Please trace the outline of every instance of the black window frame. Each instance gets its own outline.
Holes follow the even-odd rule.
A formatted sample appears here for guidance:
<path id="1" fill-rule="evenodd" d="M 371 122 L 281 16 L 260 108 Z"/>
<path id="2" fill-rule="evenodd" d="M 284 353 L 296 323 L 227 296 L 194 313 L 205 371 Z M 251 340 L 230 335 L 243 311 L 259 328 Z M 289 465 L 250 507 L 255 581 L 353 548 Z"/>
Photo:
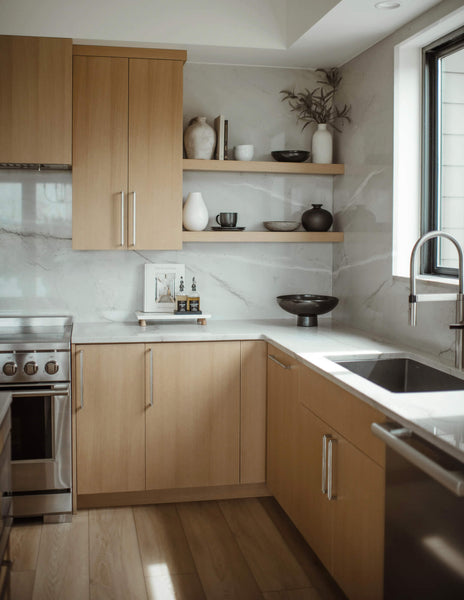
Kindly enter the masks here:
<path id="1" fill-rule="evenodd" d="M 423 49 L 423 118 L 422 181 L 422 221 L 421 225 L 422 233 L 440 229 L 439 214 L 441 151 L 441 122 L 440 118 L 441 100 L 441 82 L 440 59 L 464 48 L 464 27 L 463 27 L 435 41 Z M 439 241 L 435 237 L 423 248 L 422 261 L 422 273 L 443 277 L 458 277 L 458 269 L 438 266 L 437 262 Z"/>

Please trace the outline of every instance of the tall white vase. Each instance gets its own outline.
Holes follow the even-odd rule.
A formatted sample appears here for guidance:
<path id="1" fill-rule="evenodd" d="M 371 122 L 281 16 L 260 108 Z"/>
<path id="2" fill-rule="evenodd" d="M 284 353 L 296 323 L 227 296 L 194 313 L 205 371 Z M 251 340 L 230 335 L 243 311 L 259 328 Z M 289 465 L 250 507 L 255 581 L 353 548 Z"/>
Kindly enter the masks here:
<path id="1" fill-rule="evenodd" d="M 186 201 L 183 208 L 183 225 L 186 230 L 193 231 L 201 231 L 205 229 L 208 223 L 208 211 L 200 192 L 190 192 L 187 197 Z"/>
<path id="2" fill-rule="evenodd" d="M 332 163 L 333 151 L 333 141 L 331 133 L 327 128 L 327 124 L 318 124 L 318 128 L 314 133 L 312 139 L 312 162 L 317 164 Z"/>

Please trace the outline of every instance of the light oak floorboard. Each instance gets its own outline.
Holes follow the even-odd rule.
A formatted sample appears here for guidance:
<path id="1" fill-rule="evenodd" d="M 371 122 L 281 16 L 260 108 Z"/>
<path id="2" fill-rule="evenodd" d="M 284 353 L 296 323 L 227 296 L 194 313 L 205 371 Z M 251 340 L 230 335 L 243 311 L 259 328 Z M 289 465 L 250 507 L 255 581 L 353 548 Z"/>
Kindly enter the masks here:
<path id="1" fill-rule="evenodd" d="M 248 600 L 263 599 L 260 590 L 216 502 L 201 502 L 178 505 L 178 509 L 181 519 L 206 596 L 210 600 Z"/>
<path id="2" fill-rule="evenodd" d="M 11 558 L 13 562 L 12 571 L 34 571 L 36 568 L 42 529 L 42 523 L 23 523 L 15 521 L 14 526 L 11 531 L 10 538 L 10 544 Z"/>
<path id="3" fill-rule="evenodd" d="M 147 596 L 133 513 L 131 508 L 119 508 L 115 509 L 102 509 L 89 511 L 90 580 L 90 600 L 146 600 Z"/>
<path id="4" fill-rule="evenodd" d="M 311 587 L 311 583 L 301 567 L 290 551 L 267 513 L 257 499 L 245 499 L 236 501 L 222 501 L 218 503 L 247 561 L 262 592 L 307 588 Z"/>
<path id="5" fill-rule="evenodd" d="M 287 590 L 272 592 L 268 592 L 263 594 L 264 600 L 321 600 L 321 597 L 315 588 L 305 588 L 307 589 L 291 590 Z"/>
<path id="6" fill-rule="evenodd" d="M 176 575 L 167 574 L 154 577 L 150 577 L 146 578 L 148 596 L 150 600 L 205 600 L 206 598 L 200 581 L 196 573 L 185 573 Z"/>
<path id="7" fill-rule="evenodd" d="M 35 571 L 11 571 L 11 600 L 28 600 L 32 599 L 35 576 Z"/>
<path id="8" fill-rule="evenodd" d="M 195 567 L 188 543 L 174 503 L 164 505 L 135 507 L 133 509 L 144 573 L 145 577 L 154 577 L 167 574 L 171 575 L 189 573 L 195 573 Z"/>
<path id="9" fill-rule="evenodd" d="M 319 593 L 322 600 L 346 600 L 346 597 L 306 542 L 302 536 L 273 497 L 260 498 L 259 501 L 270 517 L 279 531 L 283 539 L 305 572 L 314 587 Z"/>
<path id="10" fill-rule="evenodd" d="M 89 600 L 89 561 L 88 514 L 86 510 L 73 516 L 72 523 L 50 524 L 44 525 L 41 537 L 33 595 L 33 600 Z"/>

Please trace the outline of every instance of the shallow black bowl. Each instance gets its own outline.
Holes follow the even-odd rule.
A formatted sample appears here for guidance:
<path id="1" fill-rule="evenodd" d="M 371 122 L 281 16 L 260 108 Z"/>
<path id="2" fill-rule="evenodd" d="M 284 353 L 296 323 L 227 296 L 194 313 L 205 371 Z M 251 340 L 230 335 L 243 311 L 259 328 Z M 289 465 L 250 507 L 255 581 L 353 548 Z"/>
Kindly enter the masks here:
<path id="1" fill-rule="evenodd" d="M 310 155 L 310 151 L 298 150 L 283 150 L 281 151 L 272 151 L 271 154 L 273 158 L 277 161 L 282 162 L 303 162 L 308 159 Z"/>
<path id="2" fill-rule="evenodd" d="M 289 313 L 298 315 L 297 326 L 317 326 L 317 315 L 329 312 L 337 306 L 339 300 L 335 297 L 322 295 L 304 294 L 292 294 L 290 295 L 284 295 L 276 297 L 279 306 Z"/>

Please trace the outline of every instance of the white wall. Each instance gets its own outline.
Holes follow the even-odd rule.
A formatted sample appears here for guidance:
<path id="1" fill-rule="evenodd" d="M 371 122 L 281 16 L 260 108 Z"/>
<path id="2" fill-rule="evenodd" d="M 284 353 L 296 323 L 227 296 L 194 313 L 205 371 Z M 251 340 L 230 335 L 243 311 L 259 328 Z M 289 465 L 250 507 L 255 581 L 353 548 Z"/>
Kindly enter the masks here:
<path id="1" fill-rule="evenodd" d="M 129 251 L 72 251 L 71 246 L 71 174 L 0 170 L 0 312 L 71 312 L 78 321 L 135 320 L 134 311 L 142 309 L 143 263 L 185 263 L 188 278 L 196 274 L 203 307 L 216 318 L 276 318 L 289 316 L 276 305 L 275 298 L 279 294 L 304 292 L 330 294 L 332 289 L 332 244 L 185 244 L 182 251 L 143 252 Z M 314 85 L 314 75 L 310 72 L 285 69 L 193 65 L 186 63 L 184 74 L 184 102 L 185 124 L 194 115 L 205 115 L 210 121 L 220 113 L 229 118 L 231 146 L 244 141 L 256 144 L 256 158 L 268 158 L 272 149 L 309 148 L 310 132 L 302 134 L 294 116 L 282 101 L 278 90 L 295 85 L 297 89 Z M 315 201 L 332 210 L 332 178 L 259 174 L 185 173 L 184 196 L 190 191 L 202 191 L 212 219 L 221 210 L 238 210 L 240 224 L 249 228 L 263 228 L 261 221 L 275 219 L 297 219 Z"/>
<path id="2" fill-rule="evenodd" d="M 455 319 L 453 303 L 426 303 L 418 306 L 418 327 L 414 329 L 408 326 L 408 280 L 392 277 L 393 172 L 394 46 L 428 27 L 453 11 L 462 8 L 462 1 L 447 0 L 347 64 L 343 68 L 343 99 L 352 104 L 352 123 L 338 139 L 342 160 L 346 166 L 346 176 L 337 178 L 334 185 L 334 207 L 336 228 L 345 231 L 345 243 L 334 247 L 334 294 L 342 298 L 336 318 L 379 336 L 413 346 L 421 350 L 436 354 L 449 363 L 453 361 L 454 334 L 447 329 Z M 408 211 L 404 209 L 403 218 L 408 220 Z M 429 291 L 436 290 L 436 286 L 428 286 Z"/>

